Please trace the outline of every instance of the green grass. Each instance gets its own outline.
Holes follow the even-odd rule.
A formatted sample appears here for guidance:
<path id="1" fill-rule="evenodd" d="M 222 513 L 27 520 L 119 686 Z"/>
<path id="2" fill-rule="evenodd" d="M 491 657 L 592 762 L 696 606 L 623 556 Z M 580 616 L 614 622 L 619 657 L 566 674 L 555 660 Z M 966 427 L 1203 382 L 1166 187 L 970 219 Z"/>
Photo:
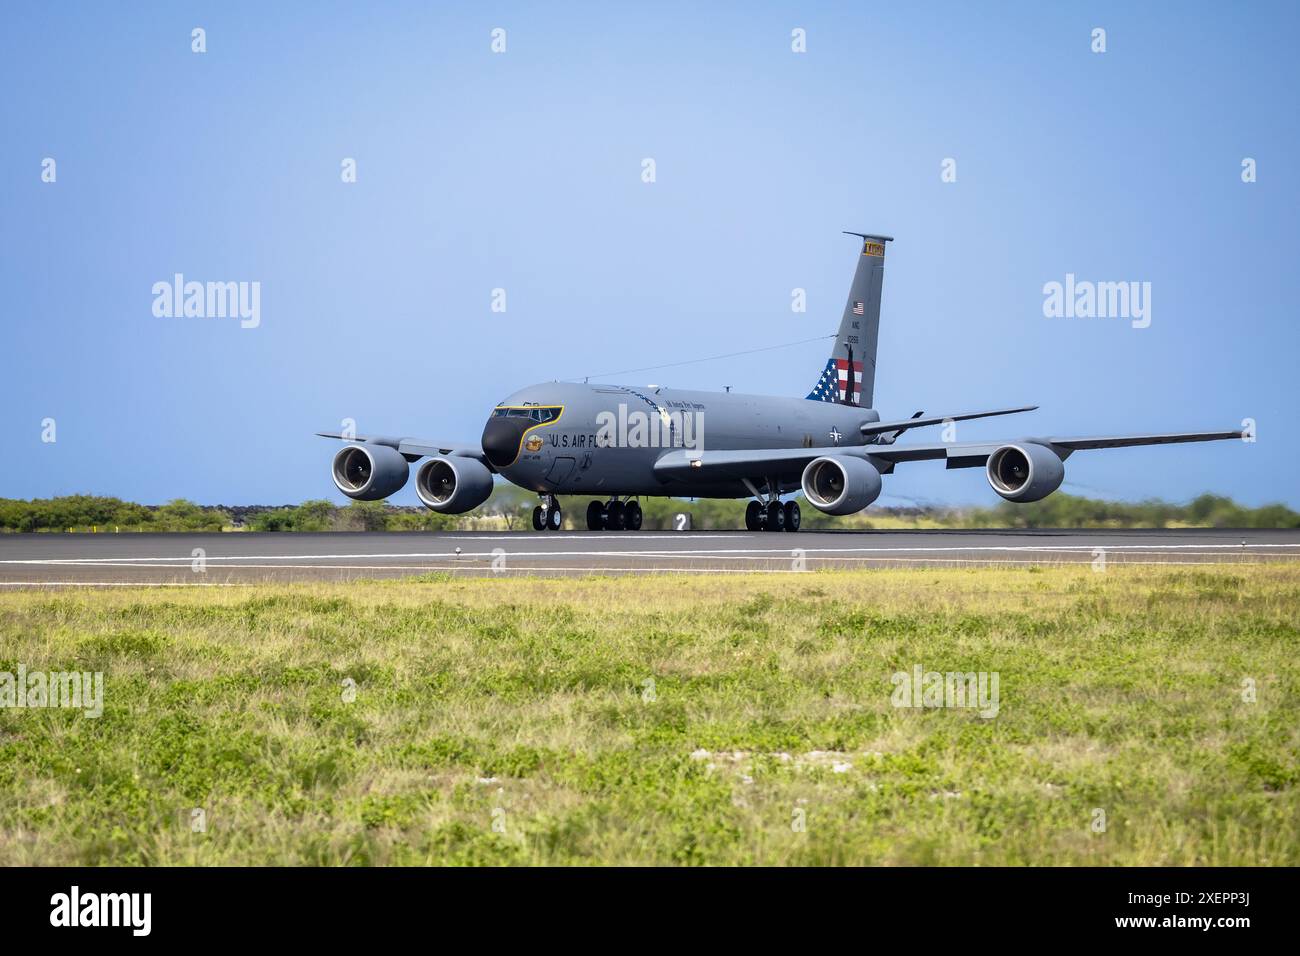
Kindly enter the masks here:
<path id="1" fill-rule="evenodd" d="M 0 593 L 0 670 L 103 670 L 106 683 L 104 716 L 90 720 L 71 711 L 0 709 L 0 864 L 1286 864 L 1300 864 L 1299 573 L 1278 565 L 1252 567 L 879 571 L 747 576 L 555 579 L 461 579 L 216 589 Z M 989 721 L 966 709 L 894 709 L 890 676 L 921 663 L 927 670 L 998 671 L 1001 712 Z M 206 832 L 191 832 L 190 809 L 206 812 Z M 1258 701 L 1242 701 L 1242 679 L 1254 679 Z M 1096 809 L 1106 812 L 1106 831 L 1093 832 Z"/>

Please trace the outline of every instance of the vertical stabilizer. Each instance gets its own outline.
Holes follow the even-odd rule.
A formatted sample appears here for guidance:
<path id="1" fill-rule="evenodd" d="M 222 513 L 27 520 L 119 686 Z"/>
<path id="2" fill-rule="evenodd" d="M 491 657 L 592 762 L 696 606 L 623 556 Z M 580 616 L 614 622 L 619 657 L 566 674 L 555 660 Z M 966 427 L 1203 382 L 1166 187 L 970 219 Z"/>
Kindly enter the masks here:
<path id="1" fill-rule="evenodd" d="M 810 399 L 871 407 L 873 403 L 885 246 L 893 237 L 847 232 L 862 239 L 863 243 L 832 354 L 812 392 L 806 397 Z"/>

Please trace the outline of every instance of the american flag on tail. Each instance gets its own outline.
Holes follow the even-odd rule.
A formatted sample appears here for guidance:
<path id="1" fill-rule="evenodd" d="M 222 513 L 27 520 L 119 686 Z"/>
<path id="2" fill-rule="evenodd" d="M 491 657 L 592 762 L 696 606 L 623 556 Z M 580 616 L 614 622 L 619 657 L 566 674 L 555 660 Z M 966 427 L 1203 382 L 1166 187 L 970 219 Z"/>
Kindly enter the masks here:
<path id="1" fill-rule="evenodd" d="M 862 382 L 863 363 L 856 360 L 852 361 L 853 380 L 853 391 L 851 396 L 845 396 L 849 386 L 850 364 L 848 360 L 831 358 L 827 363 L 813 390 L 807 395 L 807 399 L 838 403 L 851 402 L 855 404 L 860 403 Z"/>

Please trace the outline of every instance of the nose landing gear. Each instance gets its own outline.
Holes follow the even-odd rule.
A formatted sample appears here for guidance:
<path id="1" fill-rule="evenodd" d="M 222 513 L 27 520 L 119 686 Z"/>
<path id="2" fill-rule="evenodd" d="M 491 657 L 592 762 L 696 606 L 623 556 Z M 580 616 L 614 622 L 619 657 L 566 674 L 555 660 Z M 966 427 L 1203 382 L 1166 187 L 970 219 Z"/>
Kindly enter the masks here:
<path id="1" fill-rule="evenodd" d="M 560 530 L 563 520 L 562 511 L 558 501 L 554 496 L 545 495 L 542 503 L 533 509 L 532 518 L 532 524 L 535 531 L 549 530 L 556 531 Z"/>

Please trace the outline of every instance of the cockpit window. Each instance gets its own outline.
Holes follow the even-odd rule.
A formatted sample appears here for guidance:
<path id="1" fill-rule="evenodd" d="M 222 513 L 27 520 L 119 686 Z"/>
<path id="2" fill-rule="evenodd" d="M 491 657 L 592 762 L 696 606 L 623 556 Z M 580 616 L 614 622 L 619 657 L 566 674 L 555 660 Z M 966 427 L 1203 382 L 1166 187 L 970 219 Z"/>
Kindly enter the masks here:
<path id="1" fill-rule="evenodd" d="M 558 418 L 562 409 L 558 407 L 529 406 L 531 407 L 497 407 L 493 413 L 494 417 L 526 418 L 538 423 L 547 423 Z"/>

